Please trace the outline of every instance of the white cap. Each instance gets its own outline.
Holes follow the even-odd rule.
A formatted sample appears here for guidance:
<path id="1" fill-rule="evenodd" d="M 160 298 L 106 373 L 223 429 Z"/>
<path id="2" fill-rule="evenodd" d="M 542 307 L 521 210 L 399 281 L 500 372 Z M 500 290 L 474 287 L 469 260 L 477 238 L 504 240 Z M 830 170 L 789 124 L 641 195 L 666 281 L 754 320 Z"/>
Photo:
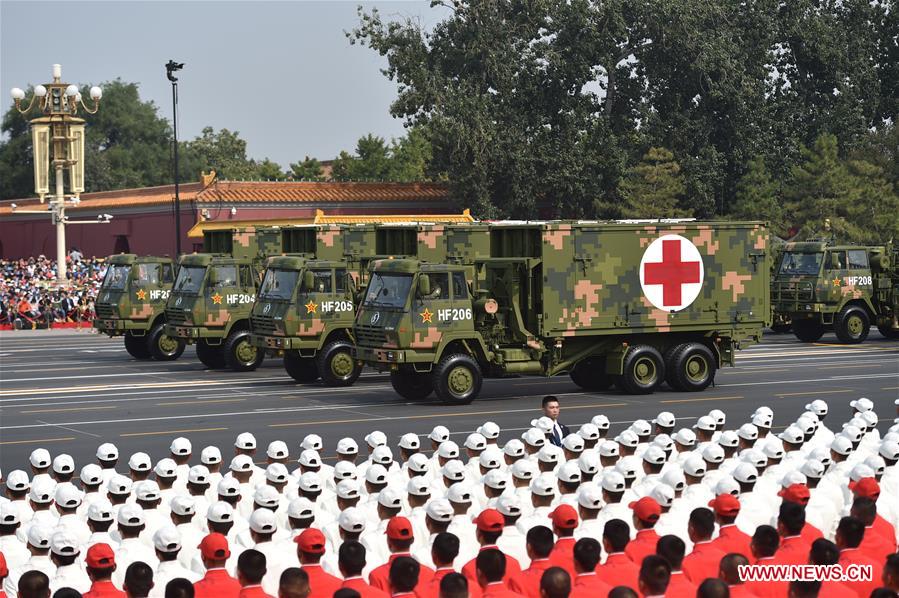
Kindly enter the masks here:
<path id="1" fill-rule="evenodd" d="M 751 464 L 758 469 L 764 468 L 767 464 L 768 458 L 764 452 L 758 449 L 752 448 L 747 448 L 740 452 L 739 456 L 740 460 Z"/>
<path id="2" fill-rule="evenodd" d="M 6 481 L 7 488 L 14 491 L 22 491 L 29 490 L 31 486 L 30 479 L 27 473 L 22 470 L 14 470 L 9 472 Z"/>
<path id="3" fill-rule="evenodd" d="M 338 441 L 336 452 L 341 455 L 358 455 L 358 445 L 354 439 L 346 437 L 348 438 L 343 438 Z"/>
<path id="4" fill-rule="evenodd" d="M 277 524 L 275 514 L 269 509 L 261 508 L 253 511 L 249 519 L 249 526 L 251 530 L 257 533 L 261 533 L 266 534 L 275 532 L 277 528 Z"/>
<path id="5" fill-rule="evenodd" d="M 885 459 L 894 460 L 899 459 L 899 442 L 887 440 L 882 442 L 879 448 L 879 454 Z"/>
<path id="6" fill-rule="evenodd" d="M 522 434 L 522 440 L 528 445 L 535 448 L 544 446 L 546 442 L 545 434 L 540 430 L 536 428 L 530 428 Z"/>
<path id="7" fill-rule="evenodd" d="M 610 426 L 610 422 L 607 416 L 600 414 L 595 416 L 591 419 L 591 423 L 597 427 L 600 431 L 604 430 L 608 430 Z"/>
<path id="8" fill-rule="evenodd" d="M 447 522 L 451 521 L 454 515 L 454 509 L 448 500 L 444 498 L 436 498 L 428 502 L 426 506 L 426 515 L 433 520 L 439 522 Z"/>
<path id="9" fill-rule="evenodd" d="M 687 428 L 681 428 L 672 437 L 676 443 L 686 447 L 694 446 L 696 442 L 696 436 L 694 432 Z"/>
<path id="10" fill-rule="evenodd" d="M 561 481 L 568 483 L 581 483 L 582 473 L 576 461 L 568 461 L 560 466 L 556 472 L 556 477 Z"/>
<path id="11" fill-rule="evenodd" d="M 176 477 L 176 468 L 177 466 L 173 460 L 169 458 L 164 458 L 157 462 L 154 468 L 154 472 L 157 477 Z"/>
<path id="12" fill-rule="evenodd" d="M 877 425 L 878 421 L 878 415 L 873 411 L 866 411 L 860 413 L 860 418 L 864 420 L 866 424 L 868 429 L 872 428 Z"/>
<path id="13" fill-rule="evenodd" d="M 144 510 L 140 505 L 128 503 L 121 506 L 117 515 L 117 522 L 119 526 L 139 526 L 145 524 Z"/>
<path id="14" fill-rule="evenodd" d="M 238 454 L 233 457 L 229 465 L 229 470 L 236 472 L 248 472 L 252 471 L 254 465 L 252 457 L 246 454 Z"/>
<path id="15" fill-rule="evenodd" d="M 496 502 L 496 509 L 505 516 L 510 517 L 519 516 L 522 514 L 521 501 L 516 495 L 511 495 L 507 496 L 501 496 Z"/>
<path id="16" fill-rule="evenodd" d="M 552 474 L 547 472 L 544 472 L 532 479 L 529 486 L 531 493 L 540 496 L 552 496 L 555 494 L 556 482 Z"/>
<path id="17" fill-rule="evenodd" d="M 111 443 L 103 443 L 98 448 L 96 452 L 96 457 L 101 460 L 109 461 L 118 459 L 119 455 L 117 447 Z"/>
<path id="18" fill-rule="evenodd" d="M 426 478 L 423 476 L 415 476 L 410 478 L 406 486 L 406 492 L 410 495 L 414 496 L 427 497 L 431 496 L 430 488 Z"/>
<path id="19" fill-rule="evenodd" d="M 383 489 L 378 493 L 377 500 L 379 504 L 387 508 L 401 508 L 403 495 L 401 491 L 395 488 L 388 486 Z"/>
<path id="20" fill-rule="evenodd" d="M 288 483 L 290 475 L 286 466 L 281 463 L 271 463 L 266 468 L 265 472 L 266 480 L 275 484 Z"/>
<path id="21" fill-rule="evenodd" d="M 20 523 L 20 517 L 18 507 L 11 502 L 7 501 L 7 502 L 0 504 L 0 524 L 9 525 L 14 525 Z"/>
<path id="22" fill-rule="evenodd" d="M 676 491 L 680 491 L 685 488 L 686 484 L 684 473 L 682 469 L 678 468 L 671 468 L 662 475 L 661 482 L 667 485 Z"/>
<path id="23" fill-rule="evenodd" d="M 161 498 L 160 490 L 158 485 L 155 481 L 149 480 L 143 480 L 134 485 L 134 493 L 137 499 L 144 501 L 154 501 Z"/>
<path id="24" fill-rule="evenodd" d="M 638 470 L 642 470 L 642 464 L 640 459 L 635 456 L 628 456 L 619 460 L 614 467 L 614 471 L 621 474 L 625 480 L 633 480 L 636 478 Z"/>
<path id="25" fill-rule="evenodd" d="M 850 406 L 856 410 L 860 412 L 871 411 L 874 407 L 873 402 L 867 398 L 863 397 L 856 400 L 850 401 Z"/>
<path id="26" fill-rule="evenodd" d="M 114 518 L 113 509 L 112 505 L 107 500 L 102 499 L 91 502 L 87 511 L 87 519 L 96 522 L 112 522 Z"/>
<path id="27" fill-rule="evenodd" d="M 837 434 L 831 443 L 830 448 L 838 454 L 847 456 L 852 453 L 852 442 L 849 438 L 842 434 Z"/>
<path id="28" fill-rule="evenodd" d="M 428 435 L 429 439 L 435 442 L 440 443 L 444 442 L 449 439 L 449 430 L 445 426 L 439 425 L 434 427 Z"/>
<path id="29" fill-rule="evenodd" d="M 741 438 L 745 440 L 752 441 L 757 440 L 759 433 L 758 429 L 755 425 L 750 423 L 745 424 L 741 425 L 736 434 Z"/>
<path id="30" fill-rule="evenodd" d="M 639 444 L 639 438 L 636 433 L 630 430 L 623 430 L 614 440 L 621 445 L 633 448 L 637 447 Z"/>
<path id="31" fill-rule="evenodd" d="M 447 459 L 455 459 L 459 457 L 459 448 L 457 444 L 449 439 L 445 441 L 441 442 L 437 449 L 438 456 Z"/>
<path id="32" fill-rule="evenodd" d="M 693 453 L 683 462 L 683 469 L 685 474 L 695 477 L 703 477 L 707 470 L 706 463 L 700 455 Z"/>
<path id="33" fill-rule="evenodd" d="M 587 440 L 599 440 L 599 429 L 593 424 L 588 422 L 582 425 L 576 434 L 586 441 Z"/>
<path id="34" fill-rule="evenodd" d="M 208 469 L 205 465 L 193 465 L 188 472 L 188 482 L 191 483 L 201 485 L 205 485 L 210 483 L 210 473 Z"/>
<path id="35" fill-rule="evenodd" d="M 805 433 L 797 424 L 791 424 L 782 432 L 777 436 L 783 441 L 794 444 L 800 444 L 804 441 Z"/>
<path id="36" fill-rule="evenodd" d="M 483 479 L 485 486 L 498 490 L 505 490 L 509 484 L 506 477 L 499 469 L 494 469 L 486 473 Z"/>
<path id="37" fill-rule="evenodd" d="M 220 450 L 214 446 L 206 446 L 201 453 L 201 463 L 208 465 L 218 464 L 222 462 L 222 458 Z"/>
<path id="38" fill-rule="evenodd" d="M 181 548 L 181 537 L 177 528 L 172 525 L 166 525 L 156 530 L 152 537 L 154 546 L 159 551 L 165 553 L 178 552 Z"/>
<path id="39" fill-rule="evenodd" d="M 717 425 L 715 421 L 712 417 L 706 415 L 698 418 L 694 428 L 701 430 L 708 431 L 713 431 L 716 429 Z"/>
<path id="40" fill-rule="evenodd" d="M 653 439 L 651 444 L 655 445 L 661 448 L 667 452 L 674 449 L 674 441 L 671 436 L 666 433 L 661 433 L 656 435 Z"/>
<path id="41" fill-rule="evenodd" d="M 601 463 L 598 454 L 594 451 L 587 451 L 580 455 L 577 460 L 577 464 L 583 474 L 594 475 L 599 471 Z"/>
<path id="42" fill-rule="evenodd" d="M 217 501 L 209 506 L 207 510 L 206 517 L 208 521 L 216 523 L 226 523 L 233 522 L 235 518 L 233 507 L 229 503 L 222 501 Z"/>
<path id="43" fill-rule="evenodd" d="M 535 427 L 545 434 L 551 433 L 555 425 L 555 422 L 547 416 L 542 416 L 536 419 L 535 419 L 530 422 L 531 426 Z"/>
<path id="44" fill-rule="evenodd" d="M 675 492 L 672 487 L 664 483 L 659 483 L 654 486 L 648 495 L 658 502 L 660 506 L 667 508 L 672 506 L 675 496 Z"/>
<path id="45" fill-rule="evenodd" d="M 316 434 L 307 434 L 303 439 L 300 446 L 304 449 L 307 450 L 321 451 L 323 448 L 323 442 L 322 437 Z"/>
<path id="46" fill-rule="evenodd" d="M 447 491 L 446 497 L 451 503 L 464 504 L 468 504 L 472 502 L 472 493 L 467 482 L 456 482 L 449 487 Z"/>
<path id="47" fill-rule="evenodd" d="M 368 445 L 372 448 L 387 444 L 387 439 L 385 434 L 380 431 L 376 430 L 366 435 L 364 439 Z"/>
<path id="48" fill-rule="evenodd" d="M 348 461 L 338 461 L 333 468 L 333 476 L 335 480 L 341 480 L 350 479 L 354 480 L 357 479 L 356 470 L 356 466 L 352 463 Z M 414 458 L 417 455 L 413 455 Z"/>
<path id="49" fill-rule="evenodd" d="M 735 480 L 741 483 L 754 483 L 758 478 L 758 471 L 753 464 L 746 462 L 740 462 L 735 468 L 732 473 Z"/>
<path id="50" fill-rule="evenodd" d="M 653 423 L 662 427 L 670 428 L 674 427 L 676 423 L 676 419 L 673 413 L 666 411 L 658 413 L 657 417 L 652 420 L 652 424 Z"/>
<path id="51" fill-rule="evenodd" d="M 740 487 L 737 481 L 730 475 L 725 475 L 716 483 L 714 491 L 715 491 L 715 495 L 728 494 L 735 496 L 740 496 Z"/>
<path id="52" fill-rule="evenodd" d="M 274 509 L 278 507 L 280 503 L 281 496 L 275 488 L 269 485 L 261 485 L 256 488 L 253 497 L 253 502 L 260 507 L 265 507 L 269 509 Z"/>
<path id="53" fill-rule="evenodd" d="M 504 454 L 515 459 L 525 456 L 525 448 L 524 444 L 521 440 L 513 438 L 505 443 L 502 450 Z"/>
<path id="54" fill-rule="evenodd" d="M 85 485 L 97 485 L 102 483 L 102 470 L 99 465 L 92 463 L 82 467 L 79 474 L 79 478 Z"/>
<path id="55" fill-rule="evenodd" d="M 725 424 L 726 420 L 726 414 L 722 410 L 718 409 L 712 409 L 707 416 L 711 417 L 715 421 L 717 426 L 721 426 Z"/>
<path id="56" fill-rule="evenodd" d="M 305 449 L 299 454 L 298 462 L 301 466 L 315 468 L 321 467 L 322 463 L 319 453 L 313 449 Z"/>
<path id="57" fill-rule="evenodd" d="M 417 435 L 413 433 L 406 433 L 401 436 L 399 443 L 399 447 L 406 450 L 418 450 L 420 447 L 420 441 Z"/>
<path id="58" fill-rule="evenodd" d="M 491 421 L 486 422 L 477 429 L 477 432 L 487 439 L 495 439 L 499 437 L 500 431 L 500 427 L 495 423 Z"/>
<path id="59" fill-rule="evenodd" d="M 81 505 L 82 499 L 82 494 L 73 484 L 64 483 L 57 486 L 55 490 L 54 499 L 58 507 L 67 508 L 76 508 Z"/>
<path id="60" fill-rule="evenodd" d="M 620 452 L 619 444 L 617 442 L 610 440 L 604 440 L 599 444 L 598 448 L 598 452 L 600 456 L 605 457 L 615 457 L 619 456 Z"/>
<path id="61" fill-rule="evenodd" d="M 29 527 L 27 534 L 27 542 L 36 548 L 45 549 L 51 548 L 50 547 L 51 538 L 54 530 L 44 525 L 34 524 Z"/>
<path id="62" fill-rule="evenodd" d="M 585 443 L 583 438 L 577 434 L 570 434 L 562 439 L 562 446 L 569 451 L 575 453 L 581 453 L 585 448 Z"/>
<path id="63" fill-rule="evenodd" d="M 864 434 L 860 428 L 854 425 L 850 424 L 844 424 L 841 434 L 846 437 L 854 443 L 859 442 Z"/>
<path id="64" fill-rule="evenodd" d="M 813 412 L 820 417 L 828 414 L 829 409 L 828 404 L 824 401 L 820 399 L 817 399 L 806 405 L 805 406 L 805 410 Z"/>
<path id="65" fill-rule="evenodd" d="M 464 443 L 465 448 L 472 450 L 484 450 L 487 444 L 486 439 L 484 436 L 476 432 L 468 435 Z"/>
<path id="66" fill-rule="evenodd" d="M 414 453 L 406 462 L 408 469 L 413 472 L 419 474 L 426 474 L 429 470 L 429 459 L 422 453 Z"/>
<path id="67" fill-rule="evenodd" d="M 306 472 L 299 477 L 298 484 L 299 489 L 305 492 L 319 492 L 322 490 L 322 486 L 318 476 L 315 472 Z"/>
<path id="68" fill-rule="evenodd" d="M 446 462 L 440 471 L 442 476 L 451 481 L 456 482 L 464 480 L 466 468 L 462 461 L 455 459 Z"/>
<path id="69" fill-rule="evenodd" d="M 642 459 L 648 463 L 655 465 L 661 465 L 665 463 L 667 459 L 667 457 L 663 449 L 656 445 L 651 444 L 647 447 L 642 456 Z"/>
<path id="70" fill-rule="evenodd" d="M 883 475 L 885 471 L 886 464 L 884 458 L 878 454 L 874 454 L 869 456 L 864 460 L 864 464 L 869 466 L 874 471 L 875 475 Z"/>
<path id="71" fill-rule="evenodd" d="M 280 440 L 275 440 L 270 442 L 267 448 L 266 453 L 267 457 L 274 459 L 284 459 L 289 457 L 289 449 L 286 443 Z"/>
<path id="72" fill-rule="evenodd" d="M 53 502 L 56 483 L 45 477 L 35 479 L 28 494 L 29 499 L 35 502 L 35 503 L 44 504 Z"/>
<path id="73" fill-rule="evenodd" d="M 545 444 L 537 453 L 537 460 L 544 463 L 557 463 L 561 460 L 560 449 L 554 445 L 550 444 Z"/>
<path id="74" fill-rule="evenodd" d="M 192 446 L 190 440 L 184 437 L 177 437 L 172 442 L 170 446 L 170 451 L 173 455 L 182 456 L 190 455 L 192 451 Z"/>
<path id="75" fill-rule="evenodd" d="M 652 431 L 652 427 L 649 422 L 644 419 L 638 419 L 633 422 L 629 428 L 632 431 L 639 436 L 645 436 L 650 435 Z"/>
<path id="76" fill-rule="evenodd" d="M 232 477 L 227 476 L 220 479 L 216 489 L 216 495 L 224 497 L 233 497 L 241 495 L 240 488 L 240 484 L 235 477 Z"/>
<path id="77" fill-rule="evenodd" d="M 527 459 L 520 459 L 514 462 L 511 467 L 511 472 L 514 477 L 521 480 L 533 480 L 537 475 L 537 467 L 533 462 Z"/>
<path id="78" fill-rule="evenodd" d="M 385 445 L 377 445 L 374 449 L 371 455 L 372 462 L 386 466 L 389 466 L 393 461 L 393 454 L 391 449 Z"/>
<path id="79" fill-rule="evenodd" d="M 851 469 L 849 474 L 850 480 L 857 482 L 858 481 L 865 478 L 873 478 L 875 474 L 873 469 L 864 463 L 858 463 Z"/>
<path id="80" fill-rule="evenodd" d="M 360 498 L 360 484 L 357 480 L 351 479 L 346 479 L 339 482 L 336 487 L 336 496 L 345 500 Z"/>
<path id="81" fill-rule="evenodd" d="M 770 407 L 766 406 L 759 406 L 754 412 L 754 414 L 760 414 L 765 416 L 769 419 L 773 419 L 774 412 Z"/>
<path id="82" fill-rule="evenodd" d="M 67 454 L 60 454 L 52 460 L 52 470 L 59 474 L 69 474 L 74 472 L 74 468 L 75 466 L 73 458 Z"/>
<path id="83" fill-rule="evenodd" d="M 387 470 L 381 464 L 374 463 L 368 467 L 365 472 L 365 480 L 370 483 L 375 484 L 383 484 L 387 483 Z"/>
<path id="84" fill-rule="evenodd" d="M 48 450 L 44 448 L 39 448 L 32 451 L 29 458 L 29 461 L 32 466 L 36 468 L 47 468 L 51 466 L 51 456 Z"/>
<path id="85" fill-rule="evenodd" d="M 339 527 L 348 532 L 360 532 L 364 531 L 365 527 L 366 518 L 363 512 L 357 507 L 350 507 L 350 508 L 343 510 L 338 517 L 338 523 Z"/>
<path id="86" fill-rule="evenodd" d="M 819 461 L 815 459 L 811 459 L 807 458 L 802 464 L 799 471 L 804 474 L 808 478 L 819 479 L 823 477 L 826 469 L 824 465 Z"/>
<path id="87" fill-rule="evenodd" d="M 739 444 L 739 438 L 736 432 L 732 430 L 725 430 L 727 431 L 722 431 L 717 440 L 718 444 L 723 447 L 730 448 L 736 448 Z"/>
<path id="88" fill-rule="evenodd" d="M 128 462 L 129 469 L 140 472 L 146 472 L 151 470 L 152 466 L 151 459 L 147 453 L 142 452 L 138 452 L 131 455 Z"/>
<path id="89" fill-rule="evenodd" d="M 479 455 L 479 465 L 487 469 L 495 469 L 500 467 L 504 462 L 504 456 L 501 450 L 494 446 L 490 446 Z"/>
<path id="90" fill-rule="evenodd" d="M 718 444 L 709 442 L 702 448 L 701 455 L 704 461 L 708 463 L 720 463 L 724 461 L 725 455 L 723 448 Z"/>
<path id="91" fill-rule="evenodd" d="M 623 492 L 625 489 L 625 479 L 623 475 L 617 471 L 611 471 L 604 474 L 602 478 L 601 486 L 603 490 L 610 492 Z"/>
<path id="92" fill-rule="evenodd" d="M 288 517 L 295 519 L 309 519 L 314 518 L 314 514 L 315 506 L 313 502 L 303 497 L 293 499 L 289 504 L 287 511 Z"/>
<path id="93" fill-rule="evenodd" d="M 817 421 L 803 415 L 796 420 L 795 426 L 802 432 L 804 436 L 813 434 L 817 428 Z"/>
<path id="94" fill-rule="evenodd" d="M 579 505 L 589 509 L 597 510 L 603 508 L 602 494 L 602 490 L 596 483 L 587 483 L 579 486 L 577 493 L 577 500 Z"/>
<path id="95" fill-rule="evenodd" d="M 196 513 L 196 502 L 193 497 L 180 495 L 174 497 L 168 502 L 172 513 L 179 516 L 189 516 L 193 517 Z"/>
<path id="96" fill-rule="evenodd" d="M 772 424 L 773 420 L 773 416 L 771 416 L 766 413 L 758 413 L 758 412 L 752 415 L 751 423 L 757 427 L 770 428 Z"/>
<path id="97" fill-rule="evenodd" d="M 251 433 L 247 432 L 243 432 L 238 435 L 235 442 L 235 447 L 239 449 L 246 450 L 252 450 L 256 449 L 257 445 L 255 436 Z"/>
<path id="98" fill-rule="evenodd" d="M 786 472 L 780 481 L 780 485 L 785 488 L 795 484 L 807 484 L 807 477 L 799 471 L 794 470 Z"/>

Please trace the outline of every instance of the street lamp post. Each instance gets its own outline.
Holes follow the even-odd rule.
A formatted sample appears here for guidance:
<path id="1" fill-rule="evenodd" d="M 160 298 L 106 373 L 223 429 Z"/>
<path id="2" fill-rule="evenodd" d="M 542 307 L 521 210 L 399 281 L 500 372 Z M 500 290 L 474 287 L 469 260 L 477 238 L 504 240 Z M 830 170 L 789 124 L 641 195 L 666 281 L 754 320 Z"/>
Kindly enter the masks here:
<path id="1" fill-rule="evenodd" d="M 66 201 L 64 181 L 64 170 L 69 169 L 70 200 L 76 205 L 80 200 L 79 196 L 84 190 L 84 144 L 85 120 L 76 116 L 80 108 L 91 115 L 97 112 L 103 90 L 95 86 L 89 90 L 94 105 L 90 108 L 84 103 L 77 86 L 64 83 L 61 79 L 61 65 L 54 63 L 52 73 L 54 82 L 35 86 L 31 100 L 23 107 L 25 92 L 17 87 L 10 90 L 17 110 L 25 116 L 35 105 L 44 115 L 30 121 L 32 133 L 35 183 L 35 191 L 42 204 L 48 195 L 51 200 L 50 205 L 51 221 L 56 227 L 57 263 L 57 284 L 66 283 L 66 252 L 65 227 L 67 220 L 65 213 Z M 49 172 L 51 148 L 55 179 L 55 194 L 49 194 Z M 21 210 L 16 213 L 29 213 Z"/>
<path id="2" fill-rule="evenodd" d="M 178 78 L 173 74 L 184 67 L 184 63 L 178 63 L 171 59 L 166 65 L 167 77 L 172 85 L 173 115 L 174 151 L 174 173 L 175 195 L 174 203 L 175 205 L 175 224 L 176 256 L 180 256 L 181 252 L 180 211 L 179 176 L 178 147 L 177 112 L 177 86 Z"/>

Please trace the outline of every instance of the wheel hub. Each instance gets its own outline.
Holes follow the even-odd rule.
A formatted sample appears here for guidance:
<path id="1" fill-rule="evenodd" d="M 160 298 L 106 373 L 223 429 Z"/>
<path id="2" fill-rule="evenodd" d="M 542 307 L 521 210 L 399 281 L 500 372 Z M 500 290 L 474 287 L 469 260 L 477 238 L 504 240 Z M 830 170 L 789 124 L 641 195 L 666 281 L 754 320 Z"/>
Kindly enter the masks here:
<path id="1" fill-rule="evenodd" d="M 352 374 L 354 367 L 354 361 L 348 353 L 344 352 L 339 352 L 332 357 L 330 366 L 333 374 L 337 377 L 344 378 Z"/>
<path id="2" fill-rule="evenodd" d="M 701 381 L 705 379 L 708 371 L 708 366 L 705 359 L 700 356 L 691 356 L 686 363 L 686 374 L 692 381 Z"/>
<path id="3" fill-rule="evenodd" d="M 166 335 L 161 335 L 158 342 L 159 349 L 165 354 L 169 355 L 174 353 L 177 349 L 179 343 L 174 339 Z"/>
<path id="4" fill-rule="evenodd" d="M 857 336 L 861 334 L 863 328 L 861 318 L 856 315 L 852 315 L 848 318 L 847 325 L 847 329 L 853 336 Z"/>
<path id="5" fill-rule="evenodd" d="M 245 364 L 249 364 L 256 358 L 257 352 L 257 348 L 253 346 L 246 340 L 239 342 L 236 351 L 236 355 L 239 361 Z"/>
<path id="6" fill-rule="evenodd" d="M 640 383 L 645 384 L 650 383 L 655 380 L 656 374 L 656 367 L 652 360 L 648 359 L 641 359 L 636 362 L 634 370 L 635 377 Z"/>
<path id="7" fill-rule="evenodd" d="M 470 390 L 473 384 L 473 378 L 470 371 L 467 368 L 459 366 L 452 369 L 448 377 L 448 385 L 450 390 L 455 394 L 463 394 Z"/>

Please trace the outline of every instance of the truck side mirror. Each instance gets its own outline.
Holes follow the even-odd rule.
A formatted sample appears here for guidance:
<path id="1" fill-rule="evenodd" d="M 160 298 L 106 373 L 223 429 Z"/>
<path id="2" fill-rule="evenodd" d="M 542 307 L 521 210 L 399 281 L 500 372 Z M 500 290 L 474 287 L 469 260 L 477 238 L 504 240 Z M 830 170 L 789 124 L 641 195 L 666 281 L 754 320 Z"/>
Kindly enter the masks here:
<path id="1" fill-rule="evenodd" d="M 841 266 L 839 258 L 839 254 L 835 253 L 830 254 L 831 269 L 841 269 Z"/>
<path id="2" fill-rule="evenodd" d="M 315 283 L 314 274 L 309 270 L 305 270 L 303 276 L 303 291 L 308 292 L 314 291 L 314 287 Z"/>
<path id="3" fill-rule="evenodd" d="M 431 291 L 430 277 L 426 274 L 420 274 L 418 280 L 417 290 L 419 296 L 422 297 L 430 295 Z"/>
<path id="4" fill-rule="evenodd" d="M 355 297 L 358 291 L 355 279 L 350 272 L 345 273 L 346 281 L 346 287 L 351 297 Z"/>

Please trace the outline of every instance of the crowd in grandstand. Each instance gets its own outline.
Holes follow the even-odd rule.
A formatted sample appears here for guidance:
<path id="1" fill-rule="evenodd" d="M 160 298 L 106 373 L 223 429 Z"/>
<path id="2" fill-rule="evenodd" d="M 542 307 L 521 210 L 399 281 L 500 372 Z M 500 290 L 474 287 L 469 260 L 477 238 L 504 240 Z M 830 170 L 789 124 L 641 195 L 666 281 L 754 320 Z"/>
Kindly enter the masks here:
<path id="1" fill-rule="evenodd" d="M 48 327 L 54 322 L 67 322 L 90 321 L 95 317 L 94 302 L 106 271 L 105 260 L 85 257 L 74 247 L 67 257 L 67 272 L 68 284 L 61 287 L 55 284 L 57 276 L 56 260 L 49 259 L 43 255 L 26 259 L 10 260 L 0 260 L 0 325 L 12 325 L 18 328 Z"/>
<path id="2" fill-rule="evenodd" d="M 273 441 L 263 451 L 251 433 L 241 433 L 226 451 L 209 445 L 197 453 L 187 437 L 173 439 L 168 456 L 155 462 L 143 451 L 121 460 L 115 445 L 102 443 L 94 461 L 77 468 L 72 456 L 34 449 L 27 469 L 8 472 L 0 512 L 0 579 L 8 598 L 142 597 L 201 598 L 385 598 L 568 598 L 659 596 L 746 597 L 895 597 L 899 588 L 899 559 L 896 530 L 899 523 L 899 423 L 879 423 L 872 400 L 853 400 L 849 422 L 832 422 L 825 401 L 814 400 L 796 421 L 776 421 L 772 409 L 759 406 L 749 421 L 727 426 L 725 414 L 717 409 L 681 428 L 672 412 L 661 412 L 651 421 L 639 420 L 612 436 L 608 417 L 599 414 L 572 433 L 544 415 L 519 437 L 500 443 L 501 427 L 488 421 L 458 445 L 442 425 L 426 435 L 404 434 L 392 450 L 384 433 L 372 430 L 360 446 L 350 437 L 336 444 L 336 461 L 324 463 L 322 437 L 305 435 L 293 456 L 287 442 Z M 748 565 L 775 566 L 832 565 L 863 572 L 852 579 L 756 581 L 746 578 Z"/>

